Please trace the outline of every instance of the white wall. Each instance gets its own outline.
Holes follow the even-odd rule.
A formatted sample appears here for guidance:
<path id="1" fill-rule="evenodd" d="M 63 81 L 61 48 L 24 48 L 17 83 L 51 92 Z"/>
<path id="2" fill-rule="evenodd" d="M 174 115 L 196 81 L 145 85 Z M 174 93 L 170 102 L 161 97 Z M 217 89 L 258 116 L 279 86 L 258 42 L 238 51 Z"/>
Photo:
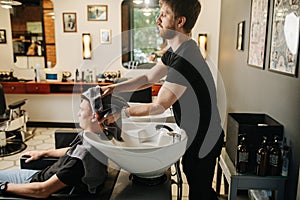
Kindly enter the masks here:
<path id="1" fill-rule="evenodd" d="M 30 122 L 50 122 L 67 123 L 71 123 L 78 122 L 77 114 L 79 109 L 80 99 L 80 94 L 50 94 L 52 95 L 44 94 L 6 94 L 6 102 L 7 104 L 23 99 L 28 99 L 27 103 L 23 107 L 28 113 Z"/>
<path id="2" fill-rule="evenodd" d="M 219 64 L 219 68 L 224 79 L 228 100 L 228 108 L 229 112 L 237 112 L 266 113 L 281 123 L 284 127 L 284 134 L 291 143 L 292 149 L 291 165 L 289 173 L 290 174 L 287 186 L 287 199 L 295 199 L 296 195 L 298 174 L 300 159 L 300 134 L 299 136 L 300 125 L 299 121 L 300 117 L 300 79 L 272 72 L 268 70 L 268 63 L 270 55 L 271 31 L 268 31 L 266 47 L 267 47 L 266 55 L 265 70 L 250 66 L 247 63 L 250 23 L 251 1 L 230 0 L 222 1 L 221 22 L 220 49 Z M 244 41 L 245 46 L 244 51 L 236 51 L 236 32 L 238 23 L 244 20 L 246 21 Z M 270 1 L 270 7 L 269 22 L 272 21 L 272 3 L 275 1 Z M 269 23 L 268 29 L 271 30 L 271 23 Z M 300 75 L 298 70 L 298 77 Z"/>
<path id="3" fill-rule="evenodd" d="M 74 74 L 75 68 L 96 68 L 98 72 L 117 70 L 121 70 L 122 75 L 133 77 L 145 72 L 145 70 L 127 70 L 121 66 L 121 4 L 122 0 L 103 0 L 99 2 L 98 0 L 53 0 L 55 15 L 55 35 L 56 43 L 57 63 L 54 69 L 70 71 Z M 74 122 L 73 112 L 77 113 L 77 108 L 72 106 L 72 95 L 67 96 L 61 95 L 27 95 L 29 100 L 28 104 L 26 108 L 29 112 L 31 117 L 29 121 L 48 121 Z M 197 41 L 198 34 L 203 32 L 208 33 L 208 61 L 216 78 L 218 56 L 220 5 L 220 0 L 214 0 L 208 1 L 200 0 L 202 5 L 202 10 L 200 16 L 192 34 L 193 38 Z M 12 68 L 13 64 L 10 20 L 8 10 L 0 8 L 0 28 L 7 28 L 8 42 L 6 45 L 0 46 L 0 71 Z M 87 21 L 87 5 L 100 5 L 108 5 L 108 21 Z M 62 12 L 76 12 L 77 16 L 77 33 L 63 33 Z M 92 39 L 92 47 L 94 50 L 92 60 L 83 61 L 82 56 L 82 50 L 81 35 L 86 32 L 91 33 Z M 100 29 L 112 29 L 112 44 L 100 45 Z M 24 78 L 34 78 L 33 70 L 27 70 L 14 68 L 16 76 Z M 7 102 L 8 103 L 20 98 L 26 97 L 26 95 L 8 95 Z M 66 109 L 61 113 L 61 108 Z"/>
<path id="4" fill-rule="evenodd" d="M 55 15 L 55 28 L 57 59 L 57 63 L 56 68 L 74 72 L 76 68 L 80 68 L 84 65 L 88 68 L 97 68 L 99 72 L 113 70 L 122 69 L 121 62 L 121 42 L 120 38 L 121 30 L 121 0 L 104 0 L 100 2 L 95 0 L 82 1 L 76 0 L 53 0 Z M 108 5 L 108 21 L 87 21 L 87 5 L 100 5 Z M 63 12 L 77 12 L 77 33 L 67 33 L 63 32 L 62 17 Z M 92 60 L 83 60 L 82 55 L 82 38 L 81 40 L 82 33 L 90 33 L 92 38 L 92 47 L 93 51 Z M 100 29 L 112 29 L 112 44 L 100 44 Z"/>
<path id="5" fill-rule="evenodd" d="M 192 34 L 193 39 L 198 40 L 198 34 L 201 33 L 207 33 L 208 37 L 207 50 L 207 61 L 213 74 L 215 81 L 217 81 L 218 64 L 219 48 L 220 20 L 221 0 L 212 0 L 208 1 L 204 0 L 200 0 L 201 6 L 201 12 Z"/>

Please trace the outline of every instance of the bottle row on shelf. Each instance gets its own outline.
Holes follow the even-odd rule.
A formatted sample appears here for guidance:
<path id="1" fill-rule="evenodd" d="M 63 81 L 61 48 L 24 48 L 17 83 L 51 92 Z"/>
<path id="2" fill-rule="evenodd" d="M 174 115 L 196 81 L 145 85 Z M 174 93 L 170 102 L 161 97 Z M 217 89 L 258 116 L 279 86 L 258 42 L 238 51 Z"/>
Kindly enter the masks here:
<path id="1" fill-rule="evenodd" d="M 260 146 L 257 150 L 255 155 L 250 156 L 256 156 L 255 174 L 259 176 L 286 176 L 288 175 L 290 148 L 286 141 L 285 137 L 283 141 L 280 141 L 278 136 L 274 136 L 271 143 L 266 136 L 262 136 L 262 141 Z M 248 173 L 249 157 L 249 148 L 247 144 L 247 136 L 242 136 L 239 143 L 237 147 L 237 159 L 235 165 L 236 165 L 236 169 L 238 173 Z"/>

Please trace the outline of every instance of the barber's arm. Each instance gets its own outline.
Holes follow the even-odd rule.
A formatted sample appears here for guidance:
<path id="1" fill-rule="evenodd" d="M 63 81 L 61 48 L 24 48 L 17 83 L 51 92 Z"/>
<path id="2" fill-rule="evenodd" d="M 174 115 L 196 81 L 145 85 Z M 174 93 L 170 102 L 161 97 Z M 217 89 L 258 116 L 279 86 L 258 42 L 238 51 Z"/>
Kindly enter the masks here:
<path id="1" fill-rule="evenodd" d="M 162 62 L 158 62 L 156 65 L 149 70 L 147 70 L 147 73 L 143 75 L 133 78 L 123 82 L 106 86 L 101 87 L 101 88 L 103 92 L 102 96 L 104 97 L 105 96 L 112 93 L 113 91 L 118 92 L 130 92 L 145 89 L 152 86 L 153 84 L 157 82 L 167 74 L 167 68 Z"/>
<path id="2" fill-rule="evenodd" d="M 134 106 L 126 108 L 125 112 L 127 116 L 142 116 L 153 115 L 162 114 L 165 110 L 169 108 L 181 97 L 184 92 L 186 88 L 186 87 L 175 83 L 165 82 L 160 89 L 158 94 L 157 99 L 155 102 L 143 105 Z"/>
<path id="3" fill-rule="evenodd" d="M 171 107 L 182 95 L 186 89 L 186 87 L 175 83 L 165 82 L 162 86 L 158 94 L 157 100 L 155 102 L 151 103 L 145 104 L 129 107 L 124 110 L 126 116 L 130 117 L 131 116 L 144 116 L 161 114 L 167 109 Z M 114 114 L 102 119 L 100 123 L 106 120 L 107 120 L 108 124 L 112 123 L 117 120 L 120 116 L 120 114 Z"/>
<path id="4" fill-rule="evenodd" d="M 66 148 L 55 149 L 40 151 L 28 151 L 21 155 L 26 156 L 30 156 L 25 162 L 27 163 L 33 160 L 36 160 L 42 157 L 61 157 L 66 153 L 69 148 L 70 147 L 66 147 Z"/>
<path id="5" fill-rule="evenodd" d="M 46 181 L 42 182 L 31 182 L 33 183 L 20 184 L 8 183 L 6 192 L 18 195 L 30 197 L 39 198 L 46 198 L 57 191 L 62 189 L 67 186 L 62 182 L 61 182 L 55 174 L 51 178 Z"/>

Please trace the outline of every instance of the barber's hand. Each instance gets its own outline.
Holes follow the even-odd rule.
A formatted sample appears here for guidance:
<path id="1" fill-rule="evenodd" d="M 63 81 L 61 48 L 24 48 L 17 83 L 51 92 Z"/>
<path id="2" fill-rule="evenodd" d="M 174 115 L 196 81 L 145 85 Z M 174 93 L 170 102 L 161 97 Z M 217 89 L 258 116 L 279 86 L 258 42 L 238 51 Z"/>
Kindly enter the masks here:
<path id="1" fill-rule="evenodd" d="M 110 124 L 115 122 L 116 121 L 121 117 L 121 113 L 119 112 L 117 113 L 111 114 L 105 117 L 104 117 L 98 121 L 98 124 L 101 125 L 104 123 L 107 125 L 111 125 Z"/>
<path id="2" fill-rule="evenodd" d="M 24 153 L 23 152 L 22 156 L 30 156 L 29 158 L 25 160 L 25 163 L 28 163 L 32 161 L 33 160 L 37 160 L 42 157 L 43 157 L 43 153 L 40 151 L 29 151 Z"/>
<path id="3" fill-rule="evenodd" d="M 115 86 L 111 86 L 107 85 L 109 86 L 103 86 L 101 87 L 102 93 L 101 98 L 102 98 L 108 95 L 113 93 L 114 87 Z"/>

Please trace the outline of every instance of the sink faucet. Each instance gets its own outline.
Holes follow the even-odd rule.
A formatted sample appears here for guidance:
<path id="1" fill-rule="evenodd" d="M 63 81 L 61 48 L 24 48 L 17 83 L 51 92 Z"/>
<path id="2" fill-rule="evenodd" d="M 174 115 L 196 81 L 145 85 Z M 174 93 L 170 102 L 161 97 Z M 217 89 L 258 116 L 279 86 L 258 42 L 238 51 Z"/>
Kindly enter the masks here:
<path id="1" fill-rule="evenodd" d="M 159 124 L 155 126 L 156 130 L 159 130 L 163 128 L 167 129 L 168 131 L 167 133 L 168 135 L 173 137 L 173 143 L 181 141 L 181 134 L 180 134 L 176 132 L 170 127 L 166 125 Z"/>

